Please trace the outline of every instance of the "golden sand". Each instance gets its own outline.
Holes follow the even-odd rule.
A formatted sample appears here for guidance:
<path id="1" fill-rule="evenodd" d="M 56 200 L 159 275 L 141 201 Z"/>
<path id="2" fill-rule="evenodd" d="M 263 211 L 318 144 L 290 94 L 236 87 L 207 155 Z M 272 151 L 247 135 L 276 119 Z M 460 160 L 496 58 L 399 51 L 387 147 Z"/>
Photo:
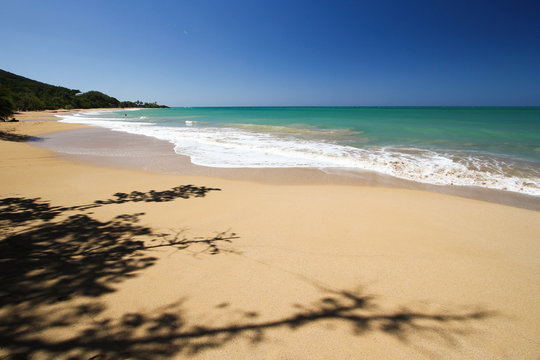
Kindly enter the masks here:
<path id="1" fill-rule="evenodd" d="M 435 359 L 536 359 L 540 354 L 540 218 L 539 212 L 441 194 L 396 188 L 323 184 L 275 184 L 208 177 L 166 175 L 88 165 L 59 159 L 55 154 L 32 146 L 16 136 L 0 141 L 0 224 L 1 332 L 0 355 L 31 354 L 36 358 L 95 358 L 308 359 Z M 79 126 L 48 121 L 0 124 L 0 132 L 32 136 Z"/>

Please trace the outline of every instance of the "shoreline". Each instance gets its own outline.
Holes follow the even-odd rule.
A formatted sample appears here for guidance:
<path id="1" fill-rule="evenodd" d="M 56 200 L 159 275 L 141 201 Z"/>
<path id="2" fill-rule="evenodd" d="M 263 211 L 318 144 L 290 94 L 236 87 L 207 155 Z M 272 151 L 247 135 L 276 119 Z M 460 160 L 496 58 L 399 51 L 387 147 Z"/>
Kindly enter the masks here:
<path id="1" fill-rule="evenodd" d="M 95 108 L 91 109 L 68 109 L 70 110 L 63 109 L 49 110 L 29 111 L 25 111 L 15 112 L 12 117 L 13 117 L 20 122 L 31 121 L 35 121 L 58 120 L 58 116 L 57 118 L 56 115 L 63 115 L 80 113 L 84 112 L 101 111 L 112 111 L 125 110 L 122 108 Z"/>
<path id="2" fill-rule="evenodd" d="M 291 168 L 224 168 L 206 167 L 193 164 L 188 156 L 175 154 L 172 143 L 146 136 L 114 131 L 104 128 L 88 127 L 69 132 L 53 134 L 45 141 L 33 145 L 57 152 L 65 159 L 84 162 L 95 165 L 116 167 L 128 169 L 135 169 L 166 174 L 207 176 L 227 179 L 246 180 L 276 184 L 335 184 L 365 186 L 378 186 L 420 190 L 468 198 L 540 211 L 540 197 L 508 191 L 469 186 L 437 185 L 402 179 L 368 170 L 358 171 L 343 169 Z"/>
<path id="3" fill-rule="evenodd" d="M 14 136 L 0 140 L 0 281 L 0 319 L 5 335 L 0 341 L 0 357 L 73 358 L 138 358 L 197 359 L 252 358 L 339 359 L 363 357 L 373 359 L 401 358 L 408 359 L 535 358 L 540 352 L 540 283 L 539 244 L 540 218 L 537 211 L 414 189 L 323 183 L 280 184 L 206 176 L 165 174 L 95 165 L 65 159 L 56 153 L 24 143 L 25 136 L 42 137 L 51 130 L 87 128 L 49 120 L 0 124 L 0 129 Z"/>
<path id="4" fill-rule="evenodd" d="M 191 156 L 194 163 L 205 166 L 232 168 L 269 168 L 273 167 L 350 168 L 346 171 L 372 171 L 415 182 L 445 186 L 469 186 L 502 190 L 540 197 L 540 185 L 538 175 L 538 158 L 535 154 L 533 143 L 535 137 L 530 131 L 536 128 L 532 118 L 537 112 L 523 113 L 516 111 L 515 115 L 522 120 L 517 122 L 515 131 L 523 136 L 505 139 L 503 128 L 512 124 L 502 121 L 510 115 L 499 110 L 479 111 L 470 113 L 452 112 L 456 120 L 470 116 L 475 130 L 459 139 L 455 136 L 468 127 L 451 130 L 454 122 L 447 121 L 432 127 L 426 119 L 430 113 L 421 111 L 416 115 L 423 119 L 414 132 L 415 121 L 394 126 L 395 130 L 384 136 L 384 121 L 373 121 L 369 112 L 357 111 L 351 113 L 319 114 L 326 120 L 312 128 L 308 119 L 304 125 L 272 126 L 287 120 L 309 115 L 317 118 L 318 110 L 307 108 L 292 112 L 284 108 L 269 113 L 268 125 L 246 124 L 244 117 L 253 117 L 255 124 L 258 112 L 252 109 L 215 110 L 207 109 L 196 110 L 180 108 L 162 112 L 146 111 L 135 112 L 123 121 L 124 113 L 97 113 L 74 117 L 68 116 L 62 121 L 87 124 L 130 133 L 150 136 L 174 143 L 177 152 Z M 493 123 L 493 139 L 483 139 L 484 128 L 490 128 L 485 116 L 502 117 L 501 121 Z M 382 111 L 381 119 L 389 115 L 400 117 L 394 110 Z M 439 134 L 430 140 L 426 135 L 432 130 Z M 201 123 L 189 120 L 184 124 L 182 119 L 193 119 L 200 117 Z M 234 116 L 243 119 L 239 124 L 235 124 Z M 362 135 L 364 125 L 370 136 Z M 444 117 L 446 112 L 432 114 Z M 522 138 L 522 143 L 515 142 Z M 414 117 L 416 113 L 408 114 Z"/>

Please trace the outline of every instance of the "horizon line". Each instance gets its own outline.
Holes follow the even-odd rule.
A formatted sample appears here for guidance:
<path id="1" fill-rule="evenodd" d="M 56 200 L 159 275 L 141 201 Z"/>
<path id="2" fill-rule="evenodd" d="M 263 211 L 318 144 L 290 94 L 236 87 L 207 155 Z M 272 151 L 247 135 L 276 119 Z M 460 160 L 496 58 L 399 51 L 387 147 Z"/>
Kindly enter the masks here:
<path id="1" fill-rule="evenodd" d="M 307 107 L 320 108 L 408 108 L 433 108 L 437 107 L 450 108 L 540 108 L 540 104 L 538 105 L 200 105 L 192 106 L 172 105 L 168 108 L 303 108 Z"/>

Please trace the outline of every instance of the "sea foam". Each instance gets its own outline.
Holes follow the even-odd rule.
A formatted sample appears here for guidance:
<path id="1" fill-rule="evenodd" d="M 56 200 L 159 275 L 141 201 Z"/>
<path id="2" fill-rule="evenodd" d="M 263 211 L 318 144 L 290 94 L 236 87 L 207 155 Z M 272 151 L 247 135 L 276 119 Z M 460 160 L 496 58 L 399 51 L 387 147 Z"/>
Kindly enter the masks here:
<path id="1" fill-rule="evenodd" d="M 93 117 L 91 112 L 83 115 L 62 115 L 63 122 L 80 123 L 103 127 L 112 130 L 148 136 L 173 143 L 175 153 L 189 156 L 194 164 L 211 167 L 242 168 L 266 168 L 305 167 L 325 169 L 340 168 L 351 170 L 370 170 L 400 178 L 429 184 L 444 185 L 477 186 L 487 188 L 512 191 L 536 196 L 540 196 L 540 171 L 532 165 L 525 174 L 512 171 L 512 165 L 499 158 L 484 156 L 480 154 L 474 155 L 401 147 L 385 147 L 377 146 L 360 148 L 319 140 L 303 139 L 286 134 L 277 135 L 273 133 L 254 131 L 241 127 L 216 127 L 200 126 L 194 121 L 184 126 L 158 126 L 151 122 L 133 121 L 126 121 L 122 118 L 109 116 L 105 113 L 100 113 L 100 117 Z"/>

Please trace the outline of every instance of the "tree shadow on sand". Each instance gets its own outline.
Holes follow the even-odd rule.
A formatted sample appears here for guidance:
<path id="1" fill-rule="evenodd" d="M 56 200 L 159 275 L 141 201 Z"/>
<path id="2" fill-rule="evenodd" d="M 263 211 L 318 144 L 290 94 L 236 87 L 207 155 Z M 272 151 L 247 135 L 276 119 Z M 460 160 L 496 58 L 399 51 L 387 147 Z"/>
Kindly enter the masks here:
<path id="1" fill-rule="evenodd" d="M 361 335 L 372 332 L 382 332 L 404 341 L 412 334 L 434 334 L 452 346 L 455 338 L 467 331 L 468 325 L 493 315 L 485 311 L 468 310 L 443 313 L 402 309 L 389 312 L 380 308 L 374 299 L 360 292 L 325 290 L 320 298 L 311 303 L 294 305 L 289 312 L 278 318 L 272 319 L 253 311 L 242 311 L 239 318 L 228 303 L 209 310 L 220 313 L 225 321 L 195 321 L 179 302 L 150 313 L 127 313 L 114 318 L 107 318 L 100 297 L 114 291 L 117 284 L 134 277 L 157 262 L 152 250 L 163 247 L 172 247 L 181 251 L 192 249 L 198 254 L 216 255 L 234 252 L 230 245 L 237 235 L 227 231 L 208 238 L 184 236 L 182 232 L 164 233 L 140 224 L 141 214 L 121 214 L 107 221 L 101 221 L 80 212 L 89 208 L 133 201 L 158 202 L 205 196 L 208 191 L 218 189 L 200 188 L 189 185 L 164 191 L 134 192 L 127 196 L 115 194 L 113 199 L 70 207 L 60 207 L 38 199 L 16 198 L 0 199 L 0 284 L 0 357 L 26 359 L 38 354 L 44 358 L 95 359 L 145 359 L 165 358 L 181 353 L 189 355 L 225 345 L 236 339 L 245 339 L 254 344 L 263 342 L 277 329 L 284 328 L 294 331 L 323 321 L 349 324 L 352 334 Z M 50 336 L 51 331 L 62 335 Z"/>
<path id="2" fill-rule="evenodd" d="M 494 315 L 485 311 L 466 310 L 452 313 L 417 311 L 406 309 L 390 312 L 381 311 L 371 297 L 349 291 L 327 293 L 311 304 L 295 305 L 287 315 L 271 320 L 258 320 L 263 316 L 256 312 L 244 311 L 240 318 L 227 312 L 227 304 L 221 305 L 221 311 L 235 319 L 223 325 L 210 322 L 190 325 L 191 320 L 187 311 L 183 310 L 181 301 L 151 314 L 135 313 L 125 313 L 119 318 L 99 318 L 104 308 L 98 302 L 64 308 L 60 313 L 32 316 L 9 315 L 3 317 L 2 332 L 7 335 L 0 338 L 2 345 L 20 356 L 27 356 L 37 351 L 51 358 L 69 355 L 69 359 L 148 359 L 167 358 L 181 353 L 190 356 L 203 351 L 221 347 L 233 341 L 245 340 L 255 346 L 273 337 L 273 331 L 279 329 L 294 331 L 320 323 L 348 325 L 352 335 L 359 336 L 375 332 L 381 332 L 405 342 L 422 337 L 429 337 L 434 341 L 439 341 L 449 346 L 457 346 L 459 337 L 469 334 L 471 324 Z M 62 340 L 51 340 L 33 336 L 26 329 L 42 329 L 43 325 L 68 327 L 78 323 L 84 315 L 98 318 L 71 336 Z"/>
<path id="3" fill-rule="evenodd" d="M 92 203 L 72 206 L 71 207 L 53 206 L 48 202 L 43 201 L 39 198 L 30 198 L 12 197 L 0 199 L 0 223 L 3 227 L 10 226 L 15 224 L 20 226 L 23 222 L 38 220 L 50 221 L 60 215 L 70 211 L 81 211 L 96 208 L 107 205 L 118 204 L 122 204 L 132 202 L 169 202 L 178 199 L 189 199 L 193 197 L 205 197 L 210 191 L 219 191 L 222 189 L 216 188 L 210 188 L 203 186 L 199 187 L 192 185 L 184 185 L 161 191 L 151 190 L 147 192 L 135 191 L 128 193 L 119 192 L 114 194 L 112 198 L 101 200 L 97 200 Z M 8 221 L 3 224 L 2 221 Z"/>
<path id="4" fill-rule="evenodd" d="M 167 246 L 183 250 L 191 246 L 204 245 L 201 251 L 216 255 L 222 251 L 220 244 L 230 242 L 237 237 L 234 233 L 222 232 L 211 238 L 185 238 L 180 231 L 175 234 L 157 232 L 149 227 L 140 225 L 140 218 L 144 213 L 119 215 L 108 221 L 100 221 L 86 214 L 72 212 L 87 206 L 59 207 L 38 199 L 16 198 L 0 198 L 0 224 L 3 237 L 0 242 L 0 303 L 4 305 L 25 302 L 33 304 L 51 303 L 67 300 L 78 295 L 97 297 L 115 290 L 110 286 L 132 277 L 137 272 L 153 265 L 157 259 L 148 253 L 148 249 Z M 150 192 L 152 199 L 147 201 L 171 201 L 176 197 L 188 198 L 191 193 L 201 196 L 207 192 L 208 188 L 198 188 L 191 186 L 177 188 L 188 190 L 176 191 Z M 162 200 L 155 194 L 161 194 Z"/>
<path id="5" fill-rule="evenodd" d="M 114 194 L 115 199 L 99 200 L 94 203 L 98 205 L 115 204 L 120 204 L 128 202 L 165 202 L 172 201 L 179 198 L 188 199 L 191 197 L 204 197 L 209 191 L 220 191 L 220 189 L 216 188 L 199 187 L 191 185 L 183 185 L 167 190 L 159 191 L 151 190 L 147 192 L 133 191 L 130 193 L 123 193 L 119 192 Z"/>
<path id="6" fill-rule="evenodd" d="M 41 138 L 22 134 L 18 134 L 13 132 L 8 131 L 0 130 L 0 140 L 14 142 L 18 142 L 37 141 L 41 141 Z"/>

